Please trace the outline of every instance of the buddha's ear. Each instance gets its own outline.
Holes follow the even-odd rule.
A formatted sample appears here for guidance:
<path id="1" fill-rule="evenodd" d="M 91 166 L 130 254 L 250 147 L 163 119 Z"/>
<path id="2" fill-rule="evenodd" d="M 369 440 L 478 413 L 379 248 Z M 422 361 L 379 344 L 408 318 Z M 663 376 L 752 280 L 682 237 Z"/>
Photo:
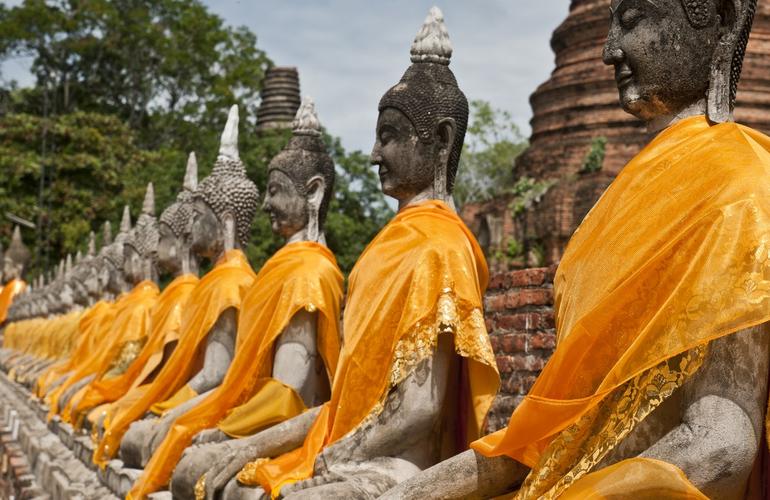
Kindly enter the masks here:
<path id="1" fill-rule="evenodd" d="M 454 144 L 457 127 L 455 120 L 452 118 L 446 117 L 439 121 L 436 127 L 436 139 L 439 146 L 439 153 L 441 156 L 443 163 L 447 163 Z"/>
<path id="2" fill-rule="evenodd" d="M 709 120 L 714 123 L 721 123 L 729 121 L 732 116 L 733 107 L 732 90 L 733 85 L 732 78 L 734 58 L 738 50 L 743 50 L 742 43 L 747 24 L 751 22 L 754 10 L 749 8 L 752 3 L 756 4 L 756 0 L 723 0 L 719 5 L 719 39 L 712 59 L 707 111 Z"/>
<path id="3" fill-rule="evenodd" d="M 222 216 L 224 240 L 224 249 L 227 251 L 234 249 L 238 243 L 236 231 L 236 222 L 234 214 L 228 210 Z"/>
<path id="4" fill-rule="evenodd" d="M 307 238 L 311 241 L 319 241 L 320 237 L 320 209 L 325 193 L 325 180 L 321 175 L 316 175 L 307 181 L 306 186 L 308 213 Z"/>

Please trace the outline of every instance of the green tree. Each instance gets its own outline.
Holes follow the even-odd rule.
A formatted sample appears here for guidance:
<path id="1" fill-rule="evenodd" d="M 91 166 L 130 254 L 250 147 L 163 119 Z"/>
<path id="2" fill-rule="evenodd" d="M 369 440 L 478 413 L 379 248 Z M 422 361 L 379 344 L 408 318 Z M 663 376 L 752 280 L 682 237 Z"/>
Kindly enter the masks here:
<path id="1" fill-rule="evenodd" d="M 515 159 L 529 146 L 507 111 L 493 108 L 489 101 L 475 100 L 470 102 L 471 114 L 464 147 L 459 166 L 454 193 L 455 201 L 459 208 L 468 203 L 485 201 L 508 191 L 513 185 L 512 169 Z"/>
<path id="2" fill-rule="evenodd" d="M 15 114 L 4 116 L 0 125 L 0 214 L 10 213 L 35 222 L 42 221 L 42 234 L 48 241 L 52 264 L 61 256 L 83 249 L 89 231 L 98 229 L 103 220 L 112 220 L 116 225 L 124 202 L 139 210 L 144 191 L 144 173 L 162 159 L 159 153 L 145 151 L 137 147 L 132 132 L 116 117 L 91 113 L 74 113 L 53 118 L 45 119 L 33 115 Z M 42 164 L 50 181 L 43 203 L 51 208 L 40 220 L 41 208 L 38 203 L 38 187 Z M 51 155 L 41 156 L 42 129 L 47 129 L 46 138 Z M 0 234 L 8 239 L 12 226 L 0 223 Z M 25 235 L 26 242 L 35 250 L 36 242 L 32 235 Z M 166 202 L 171 193 L 161 193 L 160 202 Z"/>

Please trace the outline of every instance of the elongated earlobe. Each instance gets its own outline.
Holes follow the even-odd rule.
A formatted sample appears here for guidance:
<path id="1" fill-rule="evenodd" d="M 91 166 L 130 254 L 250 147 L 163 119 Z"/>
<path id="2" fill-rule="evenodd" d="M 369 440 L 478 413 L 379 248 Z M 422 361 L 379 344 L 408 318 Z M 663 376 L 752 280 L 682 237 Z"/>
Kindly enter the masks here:
<path id="1" fill-rule="evenodd" d="M 320 218 L 319 214 L 325 191 L 325 181 L 322 176 L 314 176 L 307 182 L 307 198 L 308 222 L 306 230 L 307 238 L 310 241 L 319 242 L 321 232 L 320 225 Z"/>

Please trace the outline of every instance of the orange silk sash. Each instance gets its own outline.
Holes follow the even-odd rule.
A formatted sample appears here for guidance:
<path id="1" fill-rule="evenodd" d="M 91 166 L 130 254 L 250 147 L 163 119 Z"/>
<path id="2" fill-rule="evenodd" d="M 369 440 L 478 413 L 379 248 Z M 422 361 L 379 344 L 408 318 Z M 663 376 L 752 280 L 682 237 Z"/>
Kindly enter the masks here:
<path id="1" fill-rule="evenodd" d="M 0 325 L 6 320 L 8 311 L 15 297 L 26 289 L 26 284 L 23 280 L 17 279 L 13 279 L 3 287 L 0 293 Z"/>
<path id="2" fill-rule="evenodd" d="M 113 367 L 126 343 L 140 341 L 146 338 L 151 329 L 151 318 L 150 313 L 157 301 L 159 294 L 159 289 L 154 282 L 147 280 L 136 285 L 128 294 L 117 310 L 114 320 L 107 333 L 107 338 L 94 363 L 83 376 L 94 374 L 96 380 L 100 380 Z M 82 388 L 77 397 L 71 398 L 61 415 L 63 420 L 79 427 L 79 415 L 78 406 L 85 396 L 91 392 L 90 384 Z"/>
<path id="3" fill-rule="evenodd" d="M 272 379 L 274 343 L 298 311 L 318 312 L 317 333 L 319 352 L 325 364 L 330 383 L 336 369 L 340 346 L 338 328 L 342 295 L 343 277 L 334 256 L 325 246 L 312 242 L 298 242 L 284 246 L 267 261 L 244 299 L 242 311 L 239 317 L 235 356 L 221 385 L 197 406 L 176 420 L 162 444 L 156 451 L 131 491 L 131 498 L 141 498 L 167 484 L 183 452 L 198 432 L 213 427 L 232 410 L 252 398 L 265 403 L 272 411 L 262 416 L 264 426 L 274 424 L 301 413 L 306 407 L 293 404 L 299 397 L 292 388 Z M 265 394 L 270 394 L 274 401 L 266 401 Z M 288 400 L 290 404 L 286 405 L 273 403 Z"/>
<path id="4" fill-rule="evenodd" d="M 238 476 L 246 484 L 258 484 L 275 496 L 283 484 L 311 477 L 316 457 L 324 447 L 339 440 L 381 409 L 389 390 L 405 379 L 420 362 L 432 356 L 441 332 L 453 333 L 455 350 L 465 365 L 468 378 L 460 387 L 448 390 L 459 393 L 463 387 L 470 391 L 467 398 L 458 397 L 458 406 L 444 412 L 451 422 L 443 422 L 444 435 L 457 430 L 451 440 L 453 449 L 444 450 L 449 457 L 481 433 L 486 414 L 499 388 L 499 376 L 483 318 L 482 301 L 488 278 L 486 262 L 474 237 L 455 213 L 440 201 L 428 201 L 402 210 L 381 231 L 363 252 L 350 275 L 348 299 L 344 315 L 344 341 L 338 369 L 333 384 L 331 401 L 323 406 L 302 447 L 265 463 L 248 465 Z M 459 428 L 458 422 L 466 422 L 466 428 Z"/>
<path id="5" fill-rule="evenodd" d="M 623 169 L 572 237 L 555 277 L 558 347 L 529 394 L 512 415 L 508 427 L 474 443 L 473 448 L 487 456 L 506 455 L 536 469 L 549 442 L 623 384 L 667 360 L 729 334 L 770 320 L 770 143 L 770 137 L 733 123 L 711 126 L 703 116 L 684 119 L 661 133 Z"/>
<path id="6" fill-rule="evenodd" d="M 114 416 L 95 452 L 104 461 L 115 455 L 119 448 L 120 441 L 131 423 L 143 417 L 153 404 L 167 400 L 183 387 L 202 365 L 205 341 L 209 332 L 224 311 L 230 308 L 240 309 L 244 296 L 254 282 L 255 275 L 243 253 L 238 250 L 231 250 L 199 281 L 193 290 L 182 313 L 179 342 L 173 352 L 151 384 L 133 404 L 119 410 Z"/>
<path id="7" fill-rule="evenodd" d="M 135 359 L 128 367 L 124 373 L 115 377 L 107 378 L 103 376 L 89 384 L 89 389 L 78 402 L 78 411 L 82 412 L 106 402 L 112 402 L 123 396 L 131 387 L 135 379 L 143 369 L 146 362 L 159 349 L 163 349 L 163 342 L 167 329 L 178 329 L 181 322 L 181 311 L 199 278 L 189 274 L 178 277 L 170 283 L 158 298 L 156 304 L 141 319 L 147 319 L 146 324 L 149 328 L 148 334 L 139 337 L 147 337 L 147 341 Z"/>
<path id="8" fill-rule="evenodd" d="M 99 301 L 83 313 L 78 323 L 77 344 L 69 358 L 51 367 L 38 378 L 37 389 L 37 393 L 38 397 L 45 397 L 49 385 L 61 377 L 66 373 L 74 369 L 89 353 L 89 337 L 92 336 L 94 327 L 105 312 L 110 309 L 110 304 L 105 301 Z"/>

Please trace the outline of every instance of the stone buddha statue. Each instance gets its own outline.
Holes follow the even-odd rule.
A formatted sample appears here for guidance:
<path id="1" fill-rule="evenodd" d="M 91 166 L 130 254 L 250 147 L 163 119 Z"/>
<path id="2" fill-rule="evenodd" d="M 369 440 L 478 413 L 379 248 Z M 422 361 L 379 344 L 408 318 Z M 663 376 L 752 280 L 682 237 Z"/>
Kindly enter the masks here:
<path id="1" fill-rule="evenodd" d="M 381 98 L 372 163 L 378 167 L 383 192 L 399 201 L 399 213 L 373 239 L 352 270 L 343 322 L 343 346 L 329 401 L 316 412 L 308 412 L 244 440 L 245 444 L 224 457 L 206 473 L 205 494 L 211 498 L 224 487 L 224 498 L 373 498 L 461 449 L 480 434 L 484 417 L 500 384 L 495 362 L 482 317 L 482 298 L 488 276 L 482 250 L 452 208 L 451 195 L 467 125 L 468 103 L 449 67 L 452 48 L 440 9 L 433 7 L 411 46 L 411 64 L 400 81 Z"/>
<path id="2" fill-rule="evenodd" d="M 232 364 L 256 367 L 263 378 L 260 388 L 232 401 L 250 398 L 234 408 L 228 408 L 229 398 L 213 397 L 203 405 L 188 412 L 175 426 L 188 428 L 187 436 L 203 431 L 194 438 L 199 445 L 189 450 L 176 468 L 171 485 L 175 496 L 192 498 L 196 484 L 213 463 L 238 447 L 238 443 L 220 442 L 244 437 L 294 416 L 308 408 L 315 408 L 329 399 L 329 390 L 339 351 L 339 334 L 337 330 L 342 294 L 342 275 L 325 244 L 324 224 L 333 192 L 335 175 L 333 162 L 322 139 L 321 127 L 311 98 L 305 98 L 295 117 L 292 136 L 288 144 L 269 164 L 267 187 L 263 208 L 269 215 L 273 232 L 284 239 L 285 245 L 265 263 L 244 302 L 244 311 L 239 322 L 239 352 L 250 353 L 249 344 L 263 344 L 257 349 L 263 355 L 248 354 L 249 360 L 235 360 Z M 219 388 L 229 394 L 236 394 L 243 380 L 259 376 L 243 372 L 228 374 L 233 386 Z M 286 309 L 275 297 L 291 298 L 295 305 Z M 294 409 L 277 413 L 274 409 L 278 400 L 285 401 L 282 406 Z M 148 467 L 145 474 L 159 476 L 160 471 Z M 193 425 L 207 419 L 210 425 Z M 271 322 L 281 326 L 271 332 Z"/>
<path id="3" fill-rule="evenodd" d="M 757 4 L 756 0 L 612 0 L 604 61 L 614 67 L 622 107 L 648 124 L 650 132 L 659 134 L 622 171 L 574 234 L 556 274 L 555 286 L 558 343 L 556 351 L 528 396 L 514 412 L 507 427 L 474 443 L 472 449 L 425 471 L 386 494 L 384 498 L 484 498 L 518 490 L 516 498 L 760 498 L 765 470 L 761 463 L 770 360 L 768 270 L 765 262 L 770 209 L 765 192 L 768 181 L 770 137 L 731 122 L 744 53 Z"/>
<path id="4" fill-rule="evenodd" d="M 7 317 L 8 311 L 16 296 L 23 292 L 27 285 L 22 278 L 27 264 L 30 258 L 30 252 L 22 240 L 20 228 L 17 225 L 14 229 L 10 245 L 3 255 L 2 267 L 3 287 L 0 293 L 0 326 L 4 323 Z"/>
<path id="5" fill-rule="evenodd" d="M 163 415 L 162 420 L 140 420 L 135 422 L 121 440 L 121 457 L 126 464 L 134 467 L 146 464 L 156 447 L 160 445 L 172 423 L 179 416 L 194 406 L 221 383 L 232 360 L 237 332 L 237 315 L 243 295 L 253 282 L 255 276 L 241 250 L 248 244 L 252 220 L 256 212 L 258 200 L 258 188 L 248 177 L 238 152 L 238 107 L 232 106 L 222 137 L 218 156 L 213 171 L 198 186 L 194 194 L 193 206 L 195 214 L 191 232 L 192 249 L 194 253 L 215 263 L 214 269 L 201 279 L 199 295 L 193 294 L 184 315 L 201 315 L 200 320 L 182 331 L 175 351 L 153 384 L 155 386 L 138 405 L 143 407 L 142 416 L 148 409 Z"/>
<path id="6" fill-rule="evenodd" d="M 154 188 L 152 183 L 148 183 L 141 213 L 135 225 L 129 233 L 124 246 L 124 267 L 127 280 L 134 286 L 145 280 L 158 282 L 157 256 L 159 237 L 158 221 L 155 215 Z"/>

